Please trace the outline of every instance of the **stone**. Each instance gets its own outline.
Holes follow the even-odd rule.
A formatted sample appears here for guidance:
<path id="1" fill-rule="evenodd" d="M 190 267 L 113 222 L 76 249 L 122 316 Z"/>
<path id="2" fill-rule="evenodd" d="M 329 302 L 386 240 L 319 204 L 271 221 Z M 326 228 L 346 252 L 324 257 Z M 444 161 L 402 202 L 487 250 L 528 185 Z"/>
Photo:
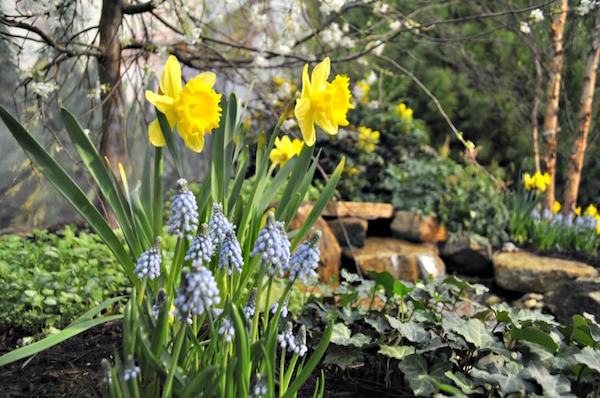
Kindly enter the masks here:
<path id="1" fill-rule="evenodd" d="M 336 237 L 338 242 L 342 248 L 353 246 L 351 247 L 361 248 L 364 246 L 368 227 L 368 221 L 357 217 L 342 217 L 329 220 L 327 222 L 331 230 Z"/>
<path id="2" fill-rule="evenodd" d="M 597 320 L 600 320 L 600 278 L 597 277 L 592 279 L 577 279 L 563 285 L 555 291 L 546 293 L 545 298 L 546 306 L 559 322 L 567 325 L 572 323 L 572 316 L 576 314 L 582 314 L 585 312 L 594 315 Z"/>
<path id="3" fill-rule="evenodd" d="M 391 225 L 391 229 L 393 236 L 406 240 L 418 242 L 442 242 L 448 240 L 448 233 L 445 227 L 441 226 L 435 218 L 429 215 L 424 219 L 422 215 L 408 211 L 396 211 Z"/>
<path id="4" fill-rule="evenodd" d="M 341 262 L 341 248 L 335 236 L 324 219 L 320 216 L 313 226 L 313 230 L 319 230 L 323 233 L 320 243 L 320 259 L 317 271 L 320 281 L 328 283 L 333 275 L 339 279 L 339 270 Z M 305 222 L 312 208 L 312 205 L 304 205 L 299 208 L 295 217 L 291 222 L 289 226 L 289 230 L 299 229 Z"/>
<path id="5" fill-rule="evenodd" d="M 563 285 L 578 278 L 594 278 L 598 272 L 594 267 L 580 262 L 540 256 L 524 251 L 517 252 L 500 252 L 493 257 L 494 263 L 495 284 L 507 290 L 527 293 L 531 292 L 544 293 L 558 289 Z"/>
<path id="6" fill-rule="evenodd" d="M 468 237 L 460 237 L 444 242 L 439 245 L 440 251 L 440 256 L 444 261 L 448 268 L 462 275 L 474 276 L 480 276 L 491 275 L 493 271 L 492 250 L 491 244 L 487 238 L 479 237 L 472 239 Z"/>
<path id="7" fill-rule="evenodd" d="M 436 246 L 432 244 L 417 244 L 390 238 L 370 237 L 365 240 L 365 247 L 358 249 L 344 249 L 342 253 L 345 261 L 357 265 L 365 276 L 372 270 L 379 272 L 387 271 L 397 280 L 413 281 L 417 279 L 423 279 L 428 276 L 423 272 L 429 272 L 438 275 L 445 273 L 445 265 L 438 255 Z"/>
<path id="8" fill-rule="evenodd" d="M 345 217 L 358 217 L 366 220 L 379 219 L 391 219 L 394 214 L 394 209 L 391 203 L 360 202 L 337 201 L 335 202 L 329 202 L 323 211 L 322 216 L 326 218 Z"/>

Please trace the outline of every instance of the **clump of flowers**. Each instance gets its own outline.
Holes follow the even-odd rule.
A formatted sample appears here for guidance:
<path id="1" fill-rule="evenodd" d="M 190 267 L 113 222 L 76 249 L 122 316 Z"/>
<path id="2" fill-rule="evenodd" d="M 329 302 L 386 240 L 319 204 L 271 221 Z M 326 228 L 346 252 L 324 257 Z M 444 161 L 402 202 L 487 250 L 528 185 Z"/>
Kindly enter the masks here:
<path id="1" fill-rule="evenodd" d="M 404 103 L 400 103 L 395 109 L 396 114 L 398 114 L 401 119 L 407 122 L 411 122 L 413 119 L 413 110 L 410 108 Z"/>
<path id="2" fill-rule="evenodd" d="M 531 190 L 536 189 L 541 192 L 545 192 L 546 188 L 551 182 L 550 175 L 547 173 L 536 172 L 533 176 L 526 172 L 523 177 L 523 182 L 526 189 L 530 191 Z"/>
<path id="3" fill-rule="evenodd" d="M 369 153 L 374 151 L 376 146 L 379 141 L 380 135 L 380 131 L 374 131 L 370 128 L 363 126 L 358 126 L 358 142 L 357 144 L 359 149 L 363 152 Z"/>

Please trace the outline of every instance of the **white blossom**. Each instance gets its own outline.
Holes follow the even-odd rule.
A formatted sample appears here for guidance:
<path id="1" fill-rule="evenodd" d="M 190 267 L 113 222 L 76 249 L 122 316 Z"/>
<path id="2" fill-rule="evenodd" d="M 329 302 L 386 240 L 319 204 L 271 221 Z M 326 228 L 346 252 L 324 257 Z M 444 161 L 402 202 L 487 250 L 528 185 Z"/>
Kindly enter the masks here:
<path id="1" fill-rule="evenodd" d="M 540 22 L 544 20 L 544 15 L 541 9 L 534 9 L 536 10 L 532 10 L 530 14 L 530 19 L 537 23 L 538 22 Z"/>
<path id="2" fill-rule="evenodd" d="M 345 3 L 345 0 L 321 0 L 321 5 L 319 9 L 322 12 L 326 15 L 328 15 L 334 12 L 336 13 L 340 11 L 343 7 Z"/>
<path id="3" fill-rule="evenodd" d="M 50 94 L 57 90 L 59 88 L 57 83 L 55 82 L 36 82 L 31 84 L 31 89 L 33 93 L 44 98 L 45 98 Z"/>
<path id="4" fill-rule="evenodd" d="M 577 8 L 576 11 L 580 16 L 584 16 L 587 14 L 597 6 L 600 5 L 600 1 L 598 0 L 581 0 L 580 4 Z"/>
<path id="5" fill-rule="evenodd" d="M 265 56 L 263 55 L 265 54 L 260 54 L 256 56 L 253 61 L 254 66 L 255 66 L 259 68 L 266 68 L 269 66 L 269 62 Z"/>
<path id="6" fill-rule="evenodd" d="M 528 23 L 525 22 L 521 22 L 520 25 L 520 31 L 525 34 L 527 34 L 531 33 L 531 29 Z"/>
<path id="7" fill-rule="evenodd" d="M 396 31 L 400 29 L 402 25 L 402 23 L 398 20 L 393 20 L 389 25 L 390 30 L 392 31 Z"/>

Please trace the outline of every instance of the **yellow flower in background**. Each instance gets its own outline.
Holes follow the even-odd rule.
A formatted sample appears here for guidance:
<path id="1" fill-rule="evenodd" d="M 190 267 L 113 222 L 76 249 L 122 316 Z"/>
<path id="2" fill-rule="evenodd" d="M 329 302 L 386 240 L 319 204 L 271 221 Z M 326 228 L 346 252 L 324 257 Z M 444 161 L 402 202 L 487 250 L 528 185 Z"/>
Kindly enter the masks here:
<path id="1" fill-rule="evenodd" d="M 348 175 L 349 176 L 353 176 L 359 174 L 360 170 L 356 167 L 350 167 L 345 169 L 344 168 L 344 173 Z"/>
<path id="2" fill-rule="evenodd" d="M 347 111 L 354 108 L 350 103 L 349 78 L 337 75 L 332 83 L 327 82 L 330 72 L 330 61 L 328 57 L 313 69 L 310 80 L 308 73 L 308 64 L 304 66 L 302 77 L 302 91 L 301 98 L 297 99 L 295 109 L 295 114 L 306 145 L 313 146 L 316 139 L 315 124 L 328 134 L 333 135 L 337 134 L 338 126 L 345 126 L 349 124 L 346 118 Z"/>
<path id="3" fill-rule="evenodd" d="M 550 182 L 550 177 L 548 173 L 541 174 L 540 172 L 536 172 L 533 177 L 528 173 L 524 173 L 523 180 L 524 185 L 527 190 L 537 189 L 542 192 L 546 192 L 545 191 Z"/>
<path id="4" fill-rule="evenodd" d="M 275 138 L 274 148 L 272 150 L 269 157 L 272 163 L 273 168 L 278 166 L 281 167 L 289 160 L 294 156 L 299 154 L 302 148 L 304 143 L 300 140 L 296 138 L 292 141 L 289 136 L 283 136 L 280 140 L 279 136 Z"/>
<path id="5" fill-rule="evenodd" d="M 196 152 L 202 152 L 204 145 L 204 134 L 219 126 L 222 109 L 219 106 L 221 95 L 212 90 L 217 78 L 213 72 L 205 72 L 192 79 L 183 88 L 181 82 L 181 67 L 176 57 L 172 55 L 168 58 L 160 78 L 158 94 L 147 89 L 145 95 L 147 100 L 166 116 L 171 129 L 177 128 L 178 133 L 183 139 L 187 147 Z M 158 147 L 166 145 L 158 120 L 158 118 L 149 125 L 149 137 L 152 144 Z"/>
<path id="6" fill-rule="evenodd" d="M 561 208 L 561 204 L 557 201 L 555 201 L 553 207 L 553 214 L 558 214 L 560 212 Z"/>
<path id="7" fill-rule="evenodd" d="M 575 215 L 578 216 L 582 215 L 581 214 L 581 206 L 577 206 L 579 207 L 576 207 L 575 211 Z"/>
<path id="8" fill-rule="evenodd" d="M 413 111 L 411 108 L 407 107 L 405 103 L 401 103 L 395 108 L 396 112 L 400 117 L 402 119 L 410 123 L 413 119 Z"/>
<path id="9" fill-rule="evenodd" d="M 374 131 L 368 127 L 362 126 L 358 126 L 358 144 L 359 149 L 365 152 L 374 152 L 375 146 L 378 142 L 380 137 L 380 131 Z"/>
<path id="10" fill-rule="evenodd" d="M 596 207 L 592 204 L 590 204 L 586 209 L 584 213 L 584 216 L 588 216 L 595 217 L 598 215 L 598 211 Z"/>

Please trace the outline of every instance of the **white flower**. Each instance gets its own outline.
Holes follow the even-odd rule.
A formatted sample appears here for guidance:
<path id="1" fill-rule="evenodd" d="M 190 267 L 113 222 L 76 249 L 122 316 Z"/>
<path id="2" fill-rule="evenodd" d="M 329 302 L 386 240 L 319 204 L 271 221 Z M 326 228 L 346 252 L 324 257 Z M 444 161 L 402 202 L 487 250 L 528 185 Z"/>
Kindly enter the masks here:
<path id="1" fill-rule="evenodd" d="M 266 68 L 269 66 L 269 62 L 263 54 L 260 54 L 254 58 L 253 62 L 254 66 L 258 67 L 259 68 Z"/>
<path id="2" fill-rule="evenodd" d="M 531 29 L 528 23 L 525 22 L 521 22 L 520 25 L 520 31 L 525 34 L 527 34 L 531 33 Z"/>
<path id="3" fill-rule="evenodd" d="M 289 118 L 284 121 L 282 125 L 282 129 L 289 131 L 290 131 L 295 127 L 297 126 L 297 123 L 295 118 Z M 339 135 L 339 130 L 338 133 Z"/>
<path id="4" fill-rule="evenodd" d="M 345 0 L 321 0 L 321 6 L 319 7 L 320 11 L 327 15 L 331 14 L 333 12 L 337 13 L 338 12 L 342 9 L 345 3 Z"/>
<path id="5" fill-rule="evenodd" d="M 50 94 L 58 89 L 58 86 L 56 82 L 36 82 L 31 84 L 31 89 L 33 93 L 44 98 L 45 98 Z"/>
<path id="6" fill-rule="evenodd" d="M 531 11 L 530 16 L 529 18 L 535 22 L 540 22 L 544 20 L 544 15 L 541 9 L 536 9 Z"/>
<path id="7" fill-rule="evenodd" d="M 379 2 L 376 2 L 373 9 L 375 13 L 380 14 L 384 14 L 388 11 L 389 7 L 390 6 L 386 3 L 382 2 L 377 1 Z"/>
<path id="8" fill-rule="evenodd" d="M 400 29 L 402 25 L 402 24 L 399 20 L 395 20 L 389 24 L 389 27 L 391 31 L 395 31 Z"/>
<path id="9" fill-rule="evenodd" d="M 370 71 L 370 72 L 366 80 L 367 84 L 372 85 L 377 81 L 377 75 L 373 72 L 375 71 Z"/>
<path id="10" fill-rule="evenodd" d="M 581 0 L 580 4 L 577 8 L 577 12 L 579 16 L 584 16 L 587 14 L 597 6 L 600 5 L 600 1 L 598 0 Z"/>

